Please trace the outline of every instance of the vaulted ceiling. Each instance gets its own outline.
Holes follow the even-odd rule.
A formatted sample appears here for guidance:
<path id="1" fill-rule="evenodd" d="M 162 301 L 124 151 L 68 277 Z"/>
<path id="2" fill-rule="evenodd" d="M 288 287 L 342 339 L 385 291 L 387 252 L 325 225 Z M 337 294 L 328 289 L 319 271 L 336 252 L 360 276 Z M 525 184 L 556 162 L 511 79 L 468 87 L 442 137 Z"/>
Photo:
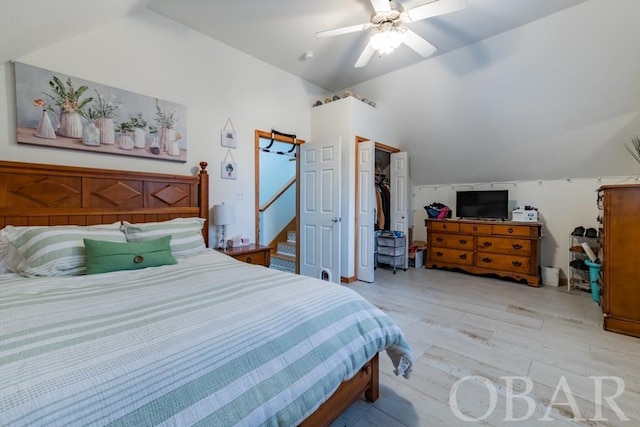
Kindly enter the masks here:
<path id="1" fill-rule="evenodd" d="M 391 54 L 380 57 L 374 56 L 365 68 L 352 67 L 371 36 L 370 30 L 319 39 L 315 37 L 315 32 L 369 22 L 374 13 L 370 0 L 334 0 L 312 1 L 288 0 L 180 0 L 149 0 L 148 8 L 237 49 L 333 92 L 338 92 L 381 75 L 412 65 L 425 59 L 403 44 Z M 544 17 L 584 1 L 580 0 L 468 0 L 466 9 L 407 24 L 409 28 L 437 47 L 436 56 L 476 42 Z M 399 0 L 405 10 L 430 2 L 429 0 Z M 304 60 L 304 52 L 313 52 L 313 60 Z"/>
<path id="2" fill-rule="evenodd" d="M 10 61 L 130 15 L 159 14 L 189 28 L 336 94 L 351 88 L 379 104 L 396 140 L 392 142 L 409 151 L 414 184 L 504 181 L 541 178 L 550 179 L 586 176 L 615 176 L 630 173 L 636 169 L 621 143 L 639 129 L 640 60 L 633 44 L 640 36 L 640 28 L 634 20 L 640 11 L 638 0 L 468 0 L 466 9 L 405 25 L 437 47 L 437 52 L 426 60 L 404 45 L 388 56 L 374 56 L 365 68 L 352 67 L 371 34 L 365 31 L 318 39 L 314 34 L 319 31 L 368 22 L 373 14 L 371 0 L 327 0 L 321 1 L 275 0 L 1 0 L 0 5 L 0 64 Z M 406 10 L 424 4 L 429 0 L 399 0 Z M 313 60 L 302 60 L 304 52 L 313 51 Z"/>

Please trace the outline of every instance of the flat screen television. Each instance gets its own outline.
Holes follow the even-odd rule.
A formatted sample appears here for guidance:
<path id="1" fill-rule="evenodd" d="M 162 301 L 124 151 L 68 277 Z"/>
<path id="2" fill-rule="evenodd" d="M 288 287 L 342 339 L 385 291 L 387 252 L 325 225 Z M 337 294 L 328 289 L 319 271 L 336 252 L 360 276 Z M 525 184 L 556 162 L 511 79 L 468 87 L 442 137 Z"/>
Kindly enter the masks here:
<path id="1" fill-rule="evenodd" d="M 456 216 L 462 218 L 508 219 L 508 190 L 489 190 L 487 191 L 457 191 L 456 196 Z"/>

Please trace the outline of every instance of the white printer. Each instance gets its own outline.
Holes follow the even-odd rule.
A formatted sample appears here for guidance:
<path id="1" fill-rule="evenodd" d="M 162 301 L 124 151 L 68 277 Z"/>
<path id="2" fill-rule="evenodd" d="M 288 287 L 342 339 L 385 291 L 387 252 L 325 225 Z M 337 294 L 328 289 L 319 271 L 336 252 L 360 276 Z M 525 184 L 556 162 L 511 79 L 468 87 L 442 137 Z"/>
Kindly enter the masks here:
<path id="1" fill-rule="evenodd" d="M 539 211 L 535 210 L 516 209 L 512 211 L 512 221 L 517 222 L 538 222 L 538 212 Z"/>

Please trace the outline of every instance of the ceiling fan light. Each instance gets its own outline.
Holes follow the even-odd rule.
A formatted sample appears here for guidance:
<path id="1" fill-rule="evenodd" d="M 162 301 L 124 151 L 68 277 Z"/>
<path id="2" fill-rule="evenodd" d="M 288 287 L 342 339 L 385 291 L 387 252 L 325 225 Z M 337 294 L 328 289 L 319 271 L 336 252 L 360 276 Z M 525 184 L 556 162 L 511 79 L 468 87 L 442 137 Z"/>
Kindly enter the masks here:
<path id="1" fill-rule="evenodd" d="M 404 32 L 397 29 L 390 29 L 390 30 L 378 32 L 373 35 L 370 40 L 371 45 L 380 55 L 384 54 L 388 54 L 394 51 L 403 42 L 404 38 Z"/>

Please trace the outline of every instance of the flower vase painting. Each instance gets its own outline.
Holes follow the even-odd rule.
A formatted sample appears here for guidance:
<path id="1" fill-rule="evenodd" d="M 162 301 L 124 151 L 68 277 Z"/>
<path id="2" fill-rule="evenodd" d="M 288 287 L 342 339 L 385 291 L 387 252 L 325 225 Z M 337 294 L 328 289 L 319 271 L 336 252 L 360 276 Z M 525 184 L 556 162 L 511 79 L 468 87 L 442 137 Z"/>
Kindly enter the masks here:
<path id="1" fill-rule="evenodd" d="M 47 110 L 43 110 L 41 119 L 36 130 L 36 136 L 40 138 L 51 139 L 56 139 L 55 129 L 54 128 L 51 120 Z"/>
<path id="2" fill-rule="evenodd" d="M 182 105 L 48 70 L 16 62 L 15 71 L 17 110 L 17 143 L 86 151 L 98 153 L 122 155 L 169 161 L 187 162 L 186 107 Z"/>

